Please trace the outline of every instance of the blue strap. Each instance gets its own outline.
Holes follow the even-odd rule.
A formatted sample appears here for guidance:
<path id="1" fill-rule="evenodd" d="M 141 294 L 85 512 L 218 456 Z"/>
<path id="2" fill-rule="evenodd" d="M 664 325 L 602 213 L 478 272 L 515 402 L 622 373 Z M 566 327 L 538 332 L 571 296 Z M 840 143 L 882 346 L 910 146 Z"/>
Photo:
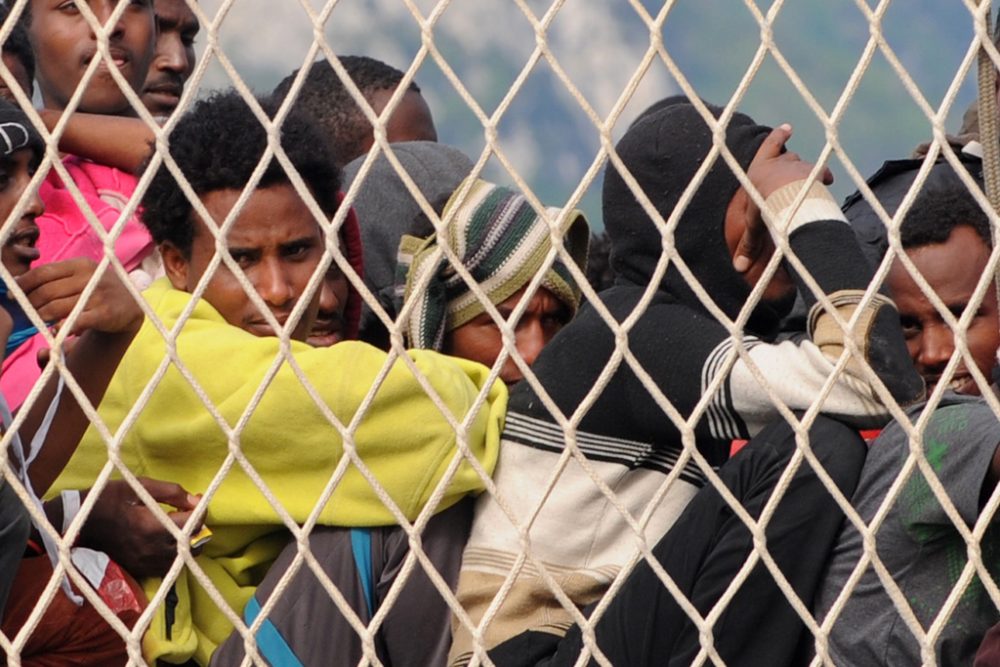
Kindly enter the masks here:
<path id="1" fill-rule="evenodd" d="M 255 637 L 258 650 L 261 656 L 267 660 L 269 664 L 275 667 L 304 667 L 273 623 L 268 618 L 262 624 Z M 251 597 L 244 611 L 244 619 L 248 626 L 252 624 L 260 614 L 261 608 L 259 603 L 255 597 Z"/>
<path id="2" fill-rule="evenodd" d="M 365 597 L 370 618 L 374 615 L 375 605 L 373 591 L 373 574 L 371 562 L 371 535 L 369 529 L 361 528 L 352 528 L 350 532 L 352 552 Z"/>

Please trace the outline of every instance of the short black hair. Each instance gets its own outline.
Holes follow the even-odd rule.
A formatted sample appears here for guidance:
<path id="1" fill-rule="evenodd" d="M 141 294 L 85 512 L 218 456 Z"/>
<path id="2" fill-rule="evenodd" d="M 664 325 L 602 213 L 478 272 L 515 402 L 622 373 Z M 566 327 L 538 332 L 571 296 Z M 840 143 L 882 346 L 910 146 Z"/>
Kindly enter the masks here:
<path id="1" fill-rule="evenodd" d="M 200 197 L 215 191 L 230 189 L 243 190 L 268 146 L 267 133 L 245 100 L 234 90 L 215 93 L 199 102 L 183 116 L 169 137 L 170 153 L 195 192 Z M 340 175 L 328 143 L 312 122 L 302 114 L 290 113 L 280 127 L 280 143 L 291 163 L 299 173 L 325 215 L 331 218 L 337 210 Z M 189 258 L 194 236 L 193 207 L 170 171 L 162 164 L 151 181 L 143 199 L 142 220 L 157 243 L 169 242 Z M 290 182 L 290 178 L 276 157 L 272 157 L 258 185 L 262 188 Z M 273 117 L 274 110 L 266 99 L 260 103 L 268 115 Z"/>
<path id="2" fill-rule="evenodd" d="M 23 67 L 28 76 L 30 82 L 34 82 L 35 70 L 35 57 L 28 37 L 27 26 L 30 21 L 30 1 L 25 6 L 18 21 L 12 28 L 10 33 L 2 46 L 2 53 L 15 56 Z M 10 8 L 5 4 L 0 2 L 0 25 L 5 24 L 10 16 Z M 24 92 L 30 97 L 33 91 L 28 90 Z"/>
<path id="3" fill-rule="evenodd" d="M 961 182 L 945 188 L 935 188 L 923 191 L 918 195 L 903 221 L 900 228 L 901 242 L 904 249 L 916 248 L 928 245 L 945 243 L 956 228 L 962 225 L 972 227 L 988 247 L 993 248 L 992 235 L 988 216 Z"/>
<path id="4" fill-rule="evenodd" d="M 339 166 L 343 166 L 363 153 L 361 147 L 373 128 L 327 59 L 313 63 L 292 107 L 310 116 L 330 139 L 337 154 Z M 404 73 L 385 63 L 366 56 L 341 56 L 339 60 L 354 83 L 370 103 L 373 94 L 380 91 L 394 91 L 403 79 Z M 280 82 L 271 95 L 277 104 L 283 102 L 300 70 L 296 70 Z M 412 81 L 406 90 L 420 93 L 420 88 Z"/>

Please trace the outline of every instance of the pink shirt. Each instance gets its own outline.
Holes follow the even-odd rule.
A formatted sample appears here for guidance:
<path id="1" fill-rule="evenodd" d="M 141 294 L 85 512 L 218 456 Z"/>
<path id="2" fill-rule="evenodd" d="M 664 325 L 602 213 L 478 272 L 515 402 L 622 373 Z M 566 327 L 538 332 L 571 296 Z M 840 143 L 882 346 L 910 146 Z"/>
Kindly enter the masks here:
<path id="1" fill-rule="evenodd" d="M 79 257 L 88 257 L 99 262 L 104 256 L 103 242 L 56 171 L 52 169 L 41 185 L 39 193 L 46 212 L 36 219 L 40 229 L 38 245 L 40 256 L 34 266 Z M 103 229 L 110 232 L 120 217 L 135 189 L 138 180 L 131 174 L 69 154 L 63 159 L 63 163 L 85 202 Z M 0 389 L 13 410 L 23 402 L 41 373 L 36 361 L 38 350 L 48 347 L 41 335 L 37 335 L 4 360 L 0 377 Z M 114 253 L 127 271 L 133 271 L 154 249 L 153 240 L 136 215 L 132 215 L 126 222 L 114 245 Z"/>

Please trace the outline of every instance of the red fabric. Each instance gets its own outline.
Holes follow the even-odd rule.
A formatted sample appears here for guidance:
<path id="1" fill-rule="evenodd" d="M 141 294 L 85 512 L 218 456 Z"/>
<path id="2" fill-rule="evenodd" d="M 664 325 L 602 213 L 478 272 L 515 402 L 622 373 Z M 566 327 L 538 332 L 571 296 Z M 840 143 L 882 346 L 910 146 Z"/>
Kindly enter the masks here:
<path id="1" fill-rule="evenodd" d="M 364 277 L 362 243 L 359 223 L 355 211 L 351 207 L 340 228 L 340 239 L 343 245 L 344 256 L 362 281 Z M 348 295 L 344 318 L 345 331 L 343 336 L 347 340 L 352 340 L 358 337 L 363 301 L 353 282 L 348 280 Z M 342 202 L 345 196 L 343 192 L 338 192 L 338 201 Z"/>
<path id="2" fill-rule="evenodd" d="M 57 590 L 40 621 L 29 637 L 21 653 L 21 664 L 25 667 L 55 667 L 67 665 L 124 665 L 128 660 L 125 642 L 88 601 L 77 607 L 61 590 Z M 25 624 L 53 574 L 53 569 L 47 555 L 22 559 L 4 614 L 0 630 L 12 639 Z M 126 626 L 132 627 L 141 614 L 146 602 L 138 584 L 115 564 L 110 562 L 100 592 Z"/>
<path id="3" fill-rule="evenodd" d="M 1000 625 L 994 625 L 986 634 L 975 656 L 974 667 L 1000 667 Z"/>
<path id="4" fill-rule="evenodd" d="M 862 438 L 870 445 L 881 433 L 881 429 L 872 429 L 870 430 L 863 430 L 859 432 Z M 731 444 L 730 457 L 734 456 L 749 442 L 746 440 L 733 440 Z"/>

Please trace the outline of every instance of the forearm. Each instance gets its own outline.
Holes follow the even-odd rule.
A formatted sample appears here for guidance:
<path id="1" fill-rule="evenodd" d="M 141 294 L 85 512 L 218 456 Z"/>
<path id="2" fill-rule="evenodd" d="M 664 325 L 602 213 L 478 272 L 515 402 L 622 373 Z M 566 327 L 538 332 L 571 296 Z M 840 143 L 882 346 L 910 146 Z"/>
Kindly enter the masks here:
<path id="1" fill-rule="evenodd" d="M 99 404 L 120 360 L 134 337 L 134 332 L 112 334 L 88 330 L 81 336 L 67 358 L 67 367 L 80 386 L 88 400 L 94 407 Z M 88 417 L 72 393 L 64 390 L 52 424 L 39 453 L 28 472 L 36 494 L 43 495 L 71 458 L 83 434 L 89 425 Z M 54 374 L 27 415 L 20 432 L 24 443 L 30 443 L 38 430 L 51 403 L 55 399 L 59 378 Z"/>
<path id="2" fill-rule="evenodd" d="M 132 173 L 137 173 L 151 151 L 151 145 L 155 139 L 153 132 L 141 119 L 91 114 L 76 112 L 67 122 L 59 141 L 59 150 Z M 54 130 L 63 112 L 45 109 L 40 111 L 43 122 L 50 131 Z"/>
<path id="3" fill-rule="evenodd" d="M 768 212 L 779 227 L 786 224 L 791 249 L 845 322 L 854 316 L 874 276 L 853 233 L 825 187 L 815 184 L 794 215 L 790 215 L 795 192 L 802 186 L 797 182 L 773 194 L 768 200 Z M 885 295 L 876 295 L 864 307 L 849 335 L 857 349 L 898 402 L 907 404 L 923 396 L 923 383 L 913 366 L 906 347 L 895 306 Z M 817 296 L 796 271 L 792 272 L 803 298 L 810 311 L 808 332 L 813 341 L 829 359 L 837 361 L 847 345 L 847 337 L 833 316 L 819 305 Z M 851 359 L 846 370 L 865 384 L 870 384 L 859 359 Z"/>

